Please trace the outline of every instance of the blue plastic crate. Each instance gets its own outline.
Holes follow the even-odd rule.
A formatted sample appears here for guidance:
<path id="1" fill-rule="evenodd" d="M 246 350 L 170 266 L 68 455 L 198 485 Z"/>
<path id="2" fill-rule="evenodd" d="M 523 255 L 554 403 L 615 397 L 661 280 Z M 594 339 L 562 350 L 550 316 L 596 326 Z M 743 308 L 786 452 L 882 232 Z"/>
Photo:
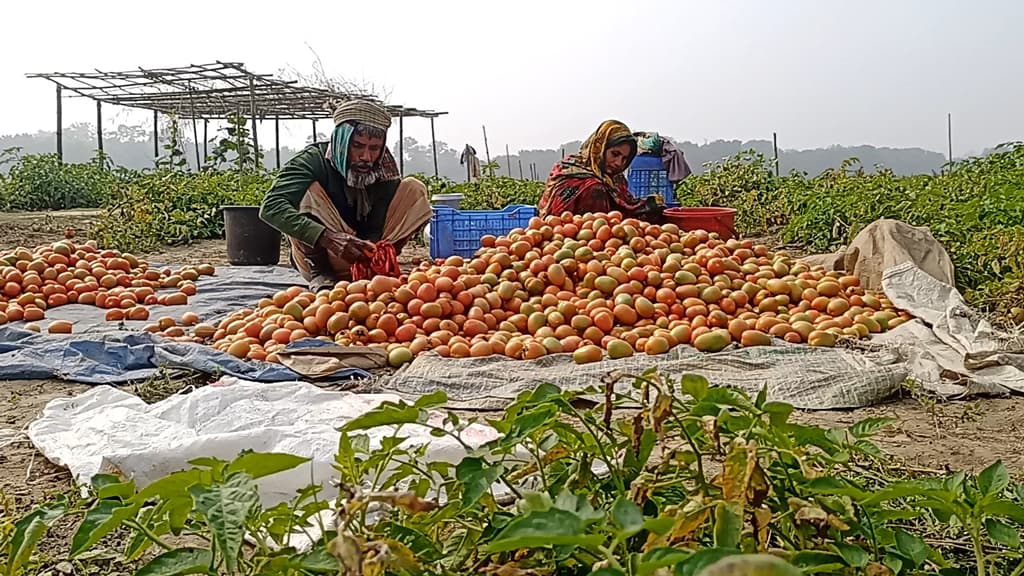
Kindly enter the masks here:
<path id="1" fill-rule="evenodd" d="M 672 186 L 668 179 L 668 174 L 660 157 L 651 155 L 642 154 L 636 156 L 631 164 L 627 174 L 627 179 L 630 192 L 635 198 L 643 198 L 659 192 L 668 206 L 679 206 L 675 200 Z"/>
<path id="2" fill-rule="evenodd" d="M 537 215 L 537 207 L 528 205 L 513 205 L 500 210 L 458 210 L 445 206 L 432 206 L 433 213 L 430 223 L 430 255 L 432 259 L 445 258 L 455 255 L 467 258 L 471 257 L 479 250 L 481 238 L 486 235 L 502 236 L 517 228 L 526 228 L 531 218 Z"/>

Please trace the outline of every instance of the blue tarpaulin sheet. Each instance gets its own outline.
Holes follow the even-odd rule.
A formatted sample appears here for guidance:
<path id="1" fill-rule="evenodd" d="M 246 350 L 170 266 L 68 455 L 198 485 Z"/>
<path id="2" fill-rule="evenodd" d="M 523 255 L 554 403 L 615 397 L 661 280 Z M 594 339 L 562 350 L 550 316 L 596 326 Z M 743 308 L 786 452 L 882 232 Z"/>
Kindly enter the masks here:
<path id="1" fill-rule="evenodd" d="M 201 278 L 197 283 L 198 292 L 185 306 L 150 306 L 150 321 L 108 322 L 104 320 L 106 310 L 91 306 L 72 304 L 49 310 L 41 323 L 43 334 L 24 330 L 24 321 L 0 327 L 0 380 L 27 379 L 57 379 L 90 384 L 114 384 L 142 380 L 154 376 L 161 370 L 193 370 L 213 375 L 230 375 L 248 380 L 267 382 L 302 380 L 300 375 L 281 365 L 263 362 L 243 361 L 205 345 L 171 341 L 143 331 L 144 326 L 157 318 L 167 316 L 178 319 L 187 311 L 196 312 L 203 322 L 215 323 L 228 314 L 243 308 L 255 306 L 259 299 L 291 286 L 305 284 L 296 272 L 288 268 L 270 266 L 266 267 L 221 267 L 215 276 Z M 73 323 L 73 333 L 69 335 L 53 335 L 46 333 L 46 326 L 54 320 L 67 320 Z M 356 369 L 346 369 L 333 374 L 332 379 L 369 377 L 369 373 Z"/>

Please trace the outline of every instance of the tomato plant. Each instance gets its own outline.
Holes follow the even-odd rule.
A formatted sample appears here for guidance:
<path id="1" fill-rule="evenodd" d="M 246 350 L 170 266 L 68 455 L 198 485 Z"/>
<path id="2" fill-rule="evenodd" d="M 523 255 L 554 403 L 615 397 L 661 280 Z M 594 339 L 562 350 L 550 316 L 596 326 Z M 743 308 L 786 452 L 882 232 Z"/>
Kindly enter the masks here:
<path id="1" fill-rule="evenodd" d="M 338 490 L 326 495 L 320 485 L 304 488 L 288 504 L 264 505 L 258 496 L 257 479 L 305 464 L 308 459 L 282 454 L 243 453 L 230 462 L 209 458 L 143 487 L 113 476 L 97 475 L 84 502 L 55 501 L 43 504 L 21 519 L 0 522 L 0 561 L 5 574 L 18 574 L 41 563 L 34 546 L 61 516 L 78 518 L 68 557 L 82 562 L 112 534 L 122 533 L 121 560 L 139 565 L 136 574 L 569 574 L 629 575 L 697 574 L 724 557 L 741 557 L 736 563 L 758 565 L 749 555 L 770 553 L 806 573 L 897 575 L 974 573 L 984 576 L 1024 574 L 1024 487 L 1013 482 L 1005 466 L 997 461 L 975 476 L 961 472 L 913 477 L 887 467 L 887 457 L 870 439 L 893 421 L 873 417 L 842 428 L 827 429 L 790 421 L 793 406 L 717 386 L 691 374 L 672 380 L 651 372 L 640 375 L 617 375 L 584 390 L 568 391 L 547 384 L 523 393 L 501 413 L 486 420 L 501 436 L 479 447 L 468 446 L 461 433 L 479 420 L 444 411 L 445 394 L 438 392 L 412 402 L 387 402 L 343 425 L 334 465 Z M 466 454 L 451 461 L 426 459 L 425 446 L 409 443 L 403 429 L 421 425 L 462 445 Z M 300 552 L 289 546 L 289 535 L 316 528 L 311 549 Z M 378 445 L 371 446 L 368 430 L 383 433 Z M 331 509 L 335 521 L 321 526 L 323 512 Z M 584 398 L 604 398 L 590 409 Z M 962 534 L 964 546 L 950 538 Z"/>

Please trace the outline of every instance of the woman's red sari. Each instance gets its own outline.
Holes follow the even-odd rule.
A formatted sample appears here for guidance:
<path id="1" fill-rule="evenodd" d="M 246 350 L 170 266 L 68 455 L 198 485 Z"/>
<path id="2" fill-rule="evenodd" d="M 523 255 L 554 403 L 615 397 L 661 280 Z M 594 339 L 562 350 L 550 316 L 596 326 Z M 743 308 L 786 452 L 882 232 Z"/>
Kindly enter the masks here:
<path id="1" fill-rule="evenodd" d="M 555 165 L 549 176 L 538 206 L 541 216 L 560 215 L 567 211 L 573 214 L 621 212 L 626 216 L 652 221 L 660 220 L 661 210 L 657 197 L 635 198 L 630 194 L 626 179 L 622 174 L 608 175 L 603 171 L 602 164 L 606 148 L 620 144 L 633 136 L 628 128 L 620 122 L 610 120 L 605 122 L 583 144 L 579 153 L 568 156 Z"/>

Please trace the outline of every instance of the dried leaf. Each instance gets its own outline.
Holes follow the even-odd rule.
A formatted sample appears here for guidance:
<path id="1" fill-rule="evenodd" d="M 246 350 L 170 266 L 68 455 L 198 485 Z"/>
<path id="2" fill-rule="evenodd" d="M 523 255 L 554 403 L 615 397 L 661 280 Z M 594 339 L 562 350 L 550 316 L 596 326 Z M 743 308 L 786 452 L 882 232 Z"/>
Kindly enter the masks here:
<path id="1" fill-rule="evenodd" d="M 663 433 L 663 424 L 669 417 L 672 413 L 673 402 L 673 398 L 670 394 L 664 393 L 658 393 L 651 411 L 651 420 L 652 428 L 660 437 Z"/>
<path id="2" fill-rule="evenodd" d="M 336 558 L 341 566 L 341 573 L 345 576 L 361 576 L 363 572 L 363 558 L 362 547 L 360 541 L 350 534 L 343 533 L 339 533 L 338 536 L 329 542 L 327 548 L 329 553 Z"/>
<path id="3" fill-rule="evenodd" d="M 398 495 L 394 501 L 395 505 L 413 513 L 420 513 L 433 511 L 438 508 L 438 504 L 433 501 L 420 498 L 415 492 L 405 492 Z"/>
<path id="4" fill-rule="evenodd" d="M 748 504 L 752 507 L 756 508 L 762 505 L 770 492 L 770 488 L 766 475 L 758 462 L 754 459 L 754 467 L 750 476 L 747 488 L 746 497 Z"/>
<path id="5" fill-rule="evenodd" d="M 703 416 L 701 419 L 701 425 L 704 432 L 712 441 L 715 445 L 718 453 L 722 453 L 721 441 L 717 418 L 713 416 Z"/>
<path id="6" fill-rule="evenodd" d="M 796 511 L 794 518 L 798 523 L 812 526 L 819 529 L 828 523 L 828 514 L 823 510 L 815 506 L 805 506 Z"/>
<path id="7" fill-rule="evenodd" d="M 486 574 L 492 574 L 496 576 L 544 576 L 551 572 L 548 570 L 524 569 L 511 562 L 503 565 L 489 565 L 480 569 L 480 572 Z"/>
<path id="8" fill-rule="evenodd" d="M 646 411 L 642 410 L 635 415 L 632 422 L 632 428 L 631 443 L 634 453 L 639 453 L 644 430 L 645 430 L 644 424 L 646 417 Z"/>
<path id="9" fill-rule="evenodd" d="M 677 521 L 670 534 L 667 539 L 669 545 L 671 545 L 688 540 L 694 533 L 699 528 L 707 522 L 711 514 L 711 509 L 707 507 L 702 507 L 696 511 L 690 512 L 682 511 L 677 517 Z"/>
<path id="10" fill-rule="evenodd" d="M 829 514 L 827 519 L 830 526 L 840 531 L 844 532 L 850 530 L 850 526 L 846 523 L 840 518 L 834 515 Z"/>
<path id="11" fill-rule="evenodd" d="M 757 467 L 756 453 L 757 445 L 754 441 L 749 444 L 738 438 L 733 441 L 723 466 L 723 470 L 721 478 L 721 485 L 723 492 L 723 497 L 726 501 L 745 504 L 746 496 L 752 475 Z"/>
<path id="12" fill-rule="evenodd" d="M 762 506 L 754 511 L 752 521 L 756 538 L 758 550 L 763 550 L 767 546 L 770 533 L 770 523 L 772 519 L 772 513 L 770 509 Z"/>
<path id="13" fill-rule="evenodd" d="M 865 569 L 866 576 L 894 576 L 894 572 L 889 568 L 883 564 L 875 562 L 870 562 Z"/>

